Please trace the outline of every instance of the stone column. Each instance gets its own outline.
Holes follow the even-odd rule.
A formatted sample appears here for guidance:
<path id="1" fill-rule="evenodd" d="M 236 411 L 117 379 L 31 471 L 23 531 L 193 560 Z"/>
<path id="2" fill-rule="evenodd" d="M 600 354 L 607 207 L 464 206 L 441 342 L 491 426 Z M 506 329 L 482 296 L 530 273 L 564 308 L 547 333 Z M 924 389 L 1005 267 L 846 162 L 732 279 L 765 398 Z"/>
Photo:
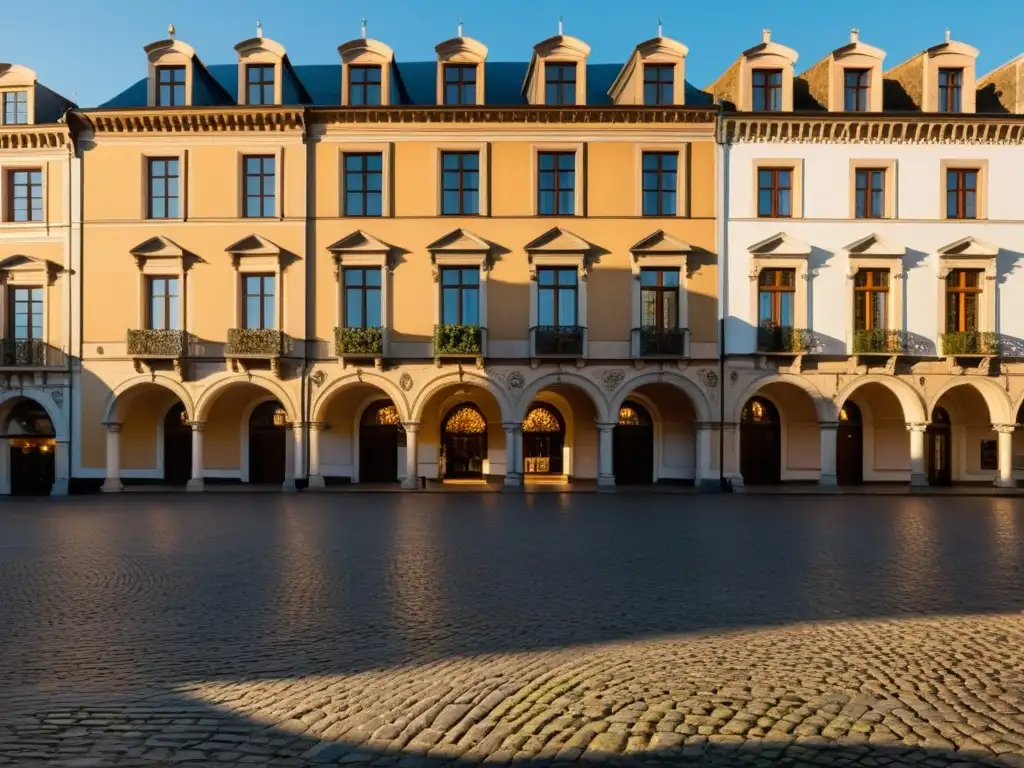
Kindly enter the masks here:
<path id="1" fill-rule="evenodd" d="M 322 431 L 327 428 L 327 424 L 322 422 L 313 422 L 309 424 L 310 432 L 309 434 L 310 444 L 309 488 L 325 488 L 325 480 L 321 472 L 320 449 L 320 436 Z"/>
<path id="2" fill-rule="evenodd" d="M 997 477 L 994 486 L 1007 488 L 1016 486 L 1016 482 L 1013 476 L 1013 434 L 1016 424 L 999 424 L 992 427 L 997 432 L 998 466 Z"/>
<path id="3" fill-rule="evenodd" d="M 102 492 L 121 492 L 123 488 L 120 478 L 120 434 L 123 423 L 115 422 L 109 422 L 104 424 L 106 428 L 106 479 L 101 488 Z"/>
<path id="4" fill-rule="evenodd" d="M 837 422 L 820 422 L 820 475 L 818 484 L 822 486 L 837 486 L 836 468 L 837 454 Z"/>
<path id="5" fill-rule="evenodd" d="M 598 458 L 598 474 L 597 483 L 599 491 L 613 491 L 615 487 L 615 478 L 613 468 L 613 437 L 614 423 L 598 423 L 597 427 L 599 431 Z"/>
<path id="6" fill-rule="evenodd" d="M 907 429 L 910 433 L 910 446 L 911 472 L 910 485 L 916 487 L 929 486 L 925 465 L 925 437 L 928 425 L 927 423 L 907 423 Z"/>
<path id="7" fill-rule="evenodd" d="M 191 476 L 186 486 L 186 492 L 200 492 L 204 490 L 204 442 L 203 431 L 206 423 L 202 421 L 190 421 L 192 431 L 191 438 Z"/>
<path id="8" fill-rule="evenodd" d="M 697 422 L 696 429 L 695 484 L 697 487 L 713 485 L 717 487 L 719 483 L 717 473 L 713 470 L 715 456 L 712 437 L 719 425 L 714 422 Z"/>
<path id="9" fill-rule="evenodd" d="M 732 487 L 737 488 L 743 487 L 744 481 L 740 470 L 741 466 L 740 456 L 741 448 L 741 435 L 740 424 L 728 422 L 723 425 L 724 429 L 719 438 L 724 441 L 724 449 L 723 454 L 725 465 L 724 476 Z"/>
<path id="10" fill-rule="evenodd" d="M 55 473 L 53 482 L 50 493 L 51 496 L 67 496 L 70 476 L 70 458 L 69 443 L 65 441 L 62 442 L 56 442 L 54 451 Z"/>
<path id="11" fill-rule="evenodd" d="M 523 475 L 521 469 L 522 462 L 521 449 L 521 424 L 513 422 L 502 423 L 506 439 L 506 471 L 504 484 L 505 488 L 520 488 L 523 484 Z"/>
<path id="12" fill-rule="evenodd" d="M 410 490 L 417 490 L 419 486 L 418 463 L 418 432 L 421 425 L 420 422 L 407 422 L 403 423 L 406 434 L 406 476 L 402 482 L 402 488 Z"/>
<path id="13" fill-rule="evenodd" d="M 282 487 L 282 492 L 293 493 L 298 491 L 296 481 L 302 476 L 304 445 L 304 433 L 301 421 L 290 424 L 290 439 L 286 438 L 285 477 Z"/>

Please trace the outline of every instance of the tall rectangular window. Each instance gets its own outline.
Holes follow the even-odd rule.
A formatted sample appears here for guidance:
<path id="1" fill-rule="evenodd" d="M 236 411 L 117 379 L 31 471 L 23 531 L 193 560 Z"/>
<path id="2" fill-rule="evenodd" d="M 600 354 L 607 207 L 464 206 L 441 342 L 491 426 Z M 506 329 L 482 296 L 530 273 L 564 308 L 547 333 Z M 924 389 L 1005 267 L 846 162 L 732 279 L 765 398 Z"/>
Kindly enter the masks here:
<path id="1" fill-rule="evenodd" d="M 246 70 L 246 104 L 251 105 L 271 105 L 275 103 L 275 65 L 261 65 L 247 65 Z"/>
<path id="2" fill-rule="evenodd" d="M 946 219 L 977 219 L 978 170 L 974 169 L 961 169 L 948 169 L 946 177 Z"/>
<path id="3" fill-rule="evenodd" d="M 382 216 L 383 192 L 382 188 L 383 172 L 383 155 L 379 153 L 345 153 L 344 158 L 344 185 L 345 189 L 344 216 Z"/>
<path id="4" fill-rule="evenodd" d="M 643 69 L 644 75 L 643 85 L 644 89 L 644 105 L 670 105 L 674 103 L 674 80 L 675 66 L 670 64 L 646 64 Z"/>
<path id="5" fill-rule="evenodd" d="M 955 269 L 949 272 L 946 278 L 946 332 L 978 331 L 979 299 L 982 291 L 980 270 Z"/>
<path id="6" fill-rule="evenodd" d="M 844 69 L 844 110 L 849 111 L 865 112 L 869 110 L 869 84 L 870 70 L 864 69 Z"/>
<path id="7" fill-rule="evenodd" d="M 44 333 L 43 295 L 44 291 L 41 287 L 11 287 L 9 290 L 10 322 L 8 334 L 13 340 L 42 340 Z"/>
<path id="8" fill-rule="evenodd" d="M 479 269 L 475 267 L 442 267 L 441 272 L 441 323 L 446 324 L 469 325 L 480 326 L 479 304 Z"/>
<path id="9" fill-rule="evenodd" d="M 21 169 L 8 171 L 8 194 L 7 217 L 9 221 L 18 222 L 41 222 L 43 218 L 43 194 L 42 171 L 38 169 Z"/>
<path id="10" fill-rule="evenodd" d="M 790 328 L 794 327 L 795 309 L 795 269 L 763 269 L 759 275 L 758 314 L 758 322 L 761 327 L 780 328 Z"/>
<path id="11" fill-rule="evenodd" d="M 949 113 L 958 113 L 962 111 L 962 91 L 963 69 L 949 69 L 943 68 L 938 71 L 938 112 Z"/>
<path id="12" fill-rule="evenodd" d="M 792 169 L 778 168 L 763 168 L 758 170 L 758 188 L 757 211 L 758 217 L 771 218 L 786 218 L 792 216 Z"/>
<path id="13" fill-rule="evenodd" d="M 267 217 L 274 217 L 276 208 L 276 187 L 275 156 L 247 156 L 243 159 L 245 176 L 244 191 L 244 216 L 252 218 Z"/>
<path id="14" fill-rule="evenodd" d="M 885 214 L 885 169 L 857 169 L 855 173 L 855 217 L 859 219 L 868 218 L 883 218 Z"/>
<path id="15" fill-rule="evenodd" d="M 642 208 L 644 216 L 673 216 L 677 214 L 678 153 L 672 152 L 644 152 L 642 158 Z"/>
<path id="16" fill-rule="evenodd" d="M 156 68 L 157 81 L 155 91 L 155 100 L 156 106 L 186 106 L 186 72 L 184 66 L 161 66 Z"/>
<path id="17" fill-rule="evenodd" d="M 344 268 L 343 272 L 345 296 L 344 302 L 345 310 L 344 324 L 346 328 L 380 328 L 382 324 L 381 283 L 381 269 L 377 267 L 367 268 Z"/>
<path id="18" fill-rule="evenodd" d="M 575 215 L 575 169 L 576 157 L 574 152 L 540 152 L 538 156 L 538 215 Z"/>
<path id="19" fill-rule="evenodd" d="M 443 66 L 444 82 L 444 105 L 471 105 L 476 103 L 477 73 L 477 65 L 473 64 L 465 65 L 447 65 Z"/>
<path id="20" fill-rule="evenodd" d="M 545 64 L 545 105 L 574 105 L 576 101 L 576 63 L 558 63 L 550 62 Z"/>
<path id="21" fill-rule="evenodd" d="M 537 269 L 538 296 L 538 326 L 548 326 L 573 327 L 578 325 L 578 273 L 576 268 L 551 267 Z"/>
<path id="22" fill-rule="evenodd" d="M 753 110 L 758 111 L 782 111 L 782 70 L 774 69 L 755 69 L 752 74 L 753 98 Z"/>
<path id="23" fill-rule="evenodd" d="M 4 125 L 23 125 L 28 123 L 28 91 L 13 91 L 3 93 L 3 108 L 2 113 Z"/>
<path id="24" fill-rule="evenodd" d="M 151 277 L 147 279 L 148 287 L 147 328 L 157 330 L 180 330 L 179 319 L 179 279 L 174 277 Z"/>
<path id="25" fill-rule="evenodd" d="M 678 269 L 642 269 L 640 274 L 641 294 L 641 323 L 643 327 L 661 331 L 679 328 L 679 300 L 680 274 Z"/>
<path id="26" fill-rule="evenodd" d="M 887 310 L 889 293 L 889 269 L 859 269 L 855 276 L 854 285 L 854 329 L 858 331 L 875 330 L 885 330 L 888 326 Z"/>
<path id="27" fill-rule="evenodd" d="M 243 275 L 244 301 L 244 328 L 249 329 L 274 329 L 276 325 L 275 313 L 276 299 L 276 280 L 274 275 Z"/>
<path id="28" fill-rule="evenodd" d="M 348 69 L 349 75 L 349 104 L 356 106 L 377 106 L 382 104 L 381 94 L 382 82 L 381 69 L 380 65 L 350 65 Z"/>
<path id="29" fill-rule="evenodd" d="M 442 157 L 442 215 L 477 215 L 479 211 L 479 152 L 443 152 Z"/>
<path id="30" fill-rule="evenodd" d="M 180 192 L 179 162 L 177 158 L 151 158 L 148 162 L 149 190 L 148 207 L 148 217 L 153 219 L 168 218 L 178 218 L 180 214 L 179 196 Z"/>

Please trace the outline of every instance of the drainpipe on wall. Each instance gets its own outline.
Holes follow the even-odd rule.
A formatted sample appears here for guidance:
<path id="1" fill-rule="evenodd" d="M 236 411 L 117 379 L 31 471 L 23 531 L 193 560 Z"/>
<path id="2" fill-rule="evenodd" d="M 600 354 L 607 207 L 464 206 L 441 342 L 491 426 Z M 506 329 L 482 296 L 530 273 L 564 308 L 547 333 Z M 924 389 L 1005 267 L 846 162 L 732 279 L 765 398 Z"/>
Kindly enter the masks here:
<path id="1" fill-rule="evenodd" d="M 307 118 L 308 110 L 304 108 L 301 113 L 302 129 L 302 140 L 306 155 L 305 235 L 305 251 L 304 266 L 306 270 L 304 285 L 305 298 L 304 302 L 303 361 L 301 370 L 300 409 L 301 428 L 304 432 L 304 441 L 303 474 L 308 488 L 311 451 L 311 433 L 309 409 L 310 399 L 307 395 L 307 390 L 311 385 L 308 346 L 310 336 L 309 299 L 310 285 L 316 285 L 310 274 L 312 261 L 311 257 L 315 247 L 314 217 L 312 213 L 315 201 L 315 177 L 312 170 L 315 164 L 315 154 L 310 148 L 311 144 L 308 130 L 309 122 Z"/>
<path id="2" fill-rule="evenodd" d="M 720 492 L 732 492 L 732 487 L 724 472 L 725 408 L 727 288 L 729 197 L 728 193 L 729 179 L 729 157 L 724 115 L 720 105 L 716 121 L 716 141 L 718 157 L 716 179 L 717 207 L 716 211 L 718 264 L 719 386 L 719 486 Z"/>

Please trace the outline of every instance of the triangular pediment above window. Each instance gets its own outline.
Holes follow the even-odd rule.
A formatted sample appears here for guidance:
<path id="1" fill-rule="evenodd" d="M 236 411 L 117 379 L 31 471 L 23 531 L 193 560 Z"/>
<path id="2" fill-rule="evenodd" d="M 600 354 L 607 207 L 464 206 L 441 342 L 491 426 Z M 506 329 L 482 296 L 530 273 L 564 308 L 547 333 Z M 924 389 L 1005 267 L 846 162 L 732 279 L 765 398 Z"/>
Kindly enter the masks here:
<path id="1" fill-rule="evenodd" d="M 967 258 L 995 258 L 998 254 L 999 248 L 972 236 L 968 236 L 938 249 L 938 253 L 942 257 Z"/>
<path id="2" fill-rule="evenodd" d="M 885 256 L 902 257 L 906 251 L 904 246 L 891 243 L 877 234 L 873 233 L 847 245 L 843 248 L 851 255 L 862 256 Z"/>
<path id="3" fill-rule="evenodd" d="M 759 257 L 801 257 L 805 258 L 810 255 L 811 246 L 782 232 L 751 245 L 748 249 L 751 255 Z"/>
<path id="4" fill-rule="evenodd" d="M 476 253 L 489 252 L 492 246 L 489 242 L 467 230 L 458 228 L 427 246 L 427 250 L 431 252 L 447 252 Z"/>
<path id="5" fill-rule="evenodd" d="M 529 253 L 585 253 L 591 250 L 590 243 L 560 227 L 554 227 L 526 245 L 525 250 Z"/>
<path id="6" fill-rule="evenodd" d="M 256 234 L 252 234 L 225 248 L 226 252 L 231 255 L 233 267 L 239 268 L 243 261 L 252 261 L 253 265 L 266 266 L 283 266 L 283 253 L 280 247 L 263 237 Z"/>
<path id="7" fill-rule="evenodd" d="M 391 246 L 361 230 L 356 230 L 327 247 L 327 250 L 337 255 L 351 253 L 386 254 L 393 250 Z"/>
<path id="8" fill-rule="evenodd" d="M 689 244 L 670 235 L 661 230 L 657 230 L 632 246 L 629 250 L 637 257 L 643 255 L 656 255 L 660 254 L 673 255 L 689 253 L 692 249 Z"/>
<path id="9" fill-rule="evenodd" d="M 42 258 L 19 254 L 0 260 L 0 277 L 6 276 L 9 280 L 12 275 L 40 275 L 48 282 L 52 282 L 56 275 L 64 269 L 55 262 Z"/>
<path id="10" fill-rule="evenodd" d="M 142 268 L 146 262 L 154 260 L 175 260 L 184 261 L 189 254 L 175 242 L 163 236 L 154 236 L 144 241 L 129 251 L 134 258 L 138 267 Z"/>

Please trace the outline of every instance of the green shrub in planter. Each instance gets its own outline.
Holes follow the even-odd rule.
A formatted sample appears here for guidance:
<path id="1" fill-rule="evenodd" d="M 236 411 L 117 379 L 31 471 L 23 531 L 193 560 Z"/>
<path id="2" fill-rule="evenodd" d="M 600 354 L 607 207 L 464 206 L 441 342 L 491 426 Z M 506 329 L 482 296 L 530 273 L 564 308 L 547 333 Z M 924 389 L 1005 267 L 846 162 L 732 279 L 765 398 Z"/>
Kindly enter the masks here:
<path id="1" fill-rule="evenodd" d="M 264 357 L 281 357 L 283 346 L 283 335 L 281 331 L 274 329 L 239 329 L 229 329 L 228 336 L 227 350 L 228 354 L 241 356 L 250 355 Z"/>
<path id="2" fill-rule="evenodd" d="M 434 330 L 434 355 L 457 354 L 473 355 L 482 353 L 482 331 L 480 327 L 475 325 L 447 324 L 437 324 Z"/>
<path id="3" fill-rule="evenodd" d="M 942 354 L 947 356 L 958 355 L 994 355 L 999 353 L 998 336 L 993 332 L 969 331 L 949 332 L 940 335 Z"/>
<path id="4" fill-rule="evenodd" d="M 346 354 L 383 354 L 383 333 L 381 328 L 340 328 L 335 328 L 335 339 L 336 355 L 340 357 Z"/>
<path id="5" fill-rule="evenodd" d="M 853 342 L 853 353 L 883 353 L 896 354 L 904 351 L 903 335 L 900 331 L 885 329 L 871 329 L 854 331 Z"/>
<path id="6" fill-rule="evenodd" d="M 178 358 L 185 355 L 184 332 L 177 330 L 155 329 L 134 329 L 128 331 L 128 355 L 133 356 L 145 356 Z"/>

